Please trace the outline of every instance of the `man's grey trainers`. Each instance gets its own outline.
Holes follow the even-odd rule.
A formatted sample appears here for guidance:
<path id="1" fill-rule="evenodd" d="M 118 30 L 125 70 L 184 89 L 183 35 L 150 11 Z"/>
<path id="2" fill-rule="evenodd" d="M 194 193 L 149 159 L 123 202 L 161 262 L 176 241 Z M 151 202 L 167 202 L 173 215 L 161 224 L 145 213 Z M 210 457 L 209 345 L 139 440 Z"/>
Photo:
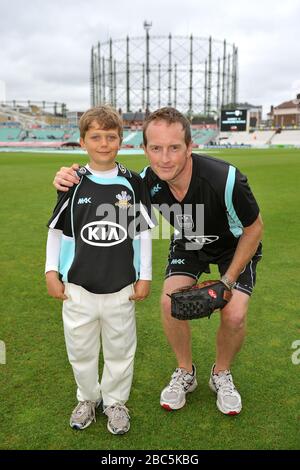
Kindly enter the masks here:
<path id="1" fill-rule="evenodd" d="M 107 427 L 109 431 L 113 434 L 123 434 L 129 431 L 130 427 L 130 421 L 129 410 L 125 407 L 127 406 L 116 403 L 112 405 L 105 408 L 103 412 L 108 418 Z"/>
<path id="2" fill-rule="evenodd" d="M 70 421 L 70 425 L 73 429 L 82 430 L 88 427 L 92 422 L 92 421 L 96 421 L 96 409 L 100 404 L 102 400 L 100 399 L 97 401 L 83 401 L 79 402 L 75 409 L 73 411 L 71 415 Z"/>
<path id="3" fill-rule="evenodd" d="M 241 397 L 239 393 L 236 389 L 233 382 L 232 376 L 229 370 L 221 371 L 217 374 L 214 373 L 215 363 L 212 368 L 209 383 L 210 388 L 217 394 L 217 399 L 216 403 L 219 410 L 223 413 L 227 415 L 235 415 L 239 414 L 242 408 L 242 404 Z"/>
<path id="4" fill-rule="evenodd" d="M 167 387 L 165 387 L 161 393 L 160 402 L 161 406 L 167 410 L 177 410 L 181 408 L 185 405 L 186 401 L 186 394 L 194 391 L 197 386 L 196 373 L 196 368 L 193 364 L 193 372 L 192 374 L 188 372 L 182 368 L 177 368 L 172 375 L 171 380 Z"/>

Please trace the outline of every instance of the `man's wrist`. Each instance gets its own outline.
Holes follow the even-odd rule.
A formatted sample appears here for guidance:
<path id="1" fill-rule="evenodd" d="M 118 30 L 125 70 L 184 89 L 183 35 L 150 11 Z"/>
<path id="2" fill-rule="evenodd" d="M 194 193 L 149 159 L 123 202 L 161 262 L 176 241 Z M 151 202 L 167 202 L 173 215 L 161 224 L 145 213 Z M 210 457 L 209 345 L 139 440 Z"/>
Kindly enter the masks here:
<path id="1" fill-rule="evenodd" d="M 236 283 L 236 282 L 231 280 L 225 275 L 224 274 L 221 278 L 221 283 L 222 281 L 224 285 L 230 290 L 231 290 L 235 287 Z"/>

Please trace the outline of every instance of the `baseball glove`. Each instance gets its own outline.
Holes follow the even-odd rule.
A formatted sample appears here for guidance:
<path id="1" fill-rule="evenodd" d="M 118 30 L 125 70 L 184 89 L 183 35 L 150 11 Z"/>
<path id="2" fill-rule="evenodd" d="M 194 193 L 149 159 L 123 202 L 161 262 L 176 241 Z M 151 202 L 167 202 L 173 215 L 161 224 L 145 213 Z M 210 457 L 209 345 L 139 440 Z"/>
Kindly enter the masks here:
<path id="1" fill-rule="evenodd" d="M 188 287 L 175 290 L 169 297 L 171 298 L 171 315 L 177 319 L 186 320 L 196 319 L 204 317 L 210 317 L 213 312 L 217 309 L 221 309 L 228 303 L 232 296 L 232 292 L 227 288 L 223 282 L 216 280 L 212 280 L 206 281 L 191 287 Z"/>

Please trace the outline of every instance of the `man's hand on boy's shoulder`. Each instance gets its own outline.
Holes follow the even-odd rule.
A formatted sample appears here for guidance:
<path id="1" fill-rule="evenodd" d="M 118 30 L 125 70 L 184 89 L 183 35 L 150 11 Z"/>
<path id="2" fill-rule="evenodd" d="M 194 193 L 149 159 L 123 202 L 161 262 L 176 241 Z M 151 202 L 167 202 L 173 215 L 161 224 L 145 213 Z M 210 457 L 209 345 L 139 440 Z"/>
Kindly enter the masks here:
<path id="1" fill-rule="evenodd" d="M 150 293 L 150 291 L 151 281 L 147 280 L 138 280 L 134 285 L 134 294 L 129 297 L 129 300 L 135 300 L 133 301 L 144 300 Z"/>
<path id="2" fill-rule="evenodd" d="M 71 167 L 61 167 L 59 171 L 56 174 L 54 179 L 53 184 L 57 190 L 61 191 L 66 192 L 75 184 L 78 184 L 80 180 L 77 175 L 75 170 L 79 169 L 79 164 L 74 163 Z"/>
<path id="3" fill-rule="evenodd" d="M 64 284 L 58 279 L 58 273 L 55 271 L 48 271 L 46 274 L 46 282 L 47 286 L 48 294 L 52 297 L 63 300 L 66 300 L 68 297 L 64 294 L 65 288 Z"/>

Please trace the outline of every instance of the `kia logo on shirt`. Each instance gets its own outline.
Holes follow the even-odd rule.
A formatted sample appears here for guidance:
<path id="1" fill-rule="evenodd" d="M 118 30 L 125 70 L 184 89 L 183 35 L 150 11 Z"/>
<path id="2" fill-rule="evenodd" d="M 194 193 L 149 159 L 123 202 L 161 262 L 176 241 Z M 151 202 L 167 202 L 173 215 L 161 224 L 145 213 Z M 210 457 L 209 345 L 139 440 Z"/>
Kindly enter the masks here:
<path id="1" fill-rule="evenodd" d="M 80 235 L 83 241 L 88 244 L 94 246 L 98 246 L 107 247 L 115 245 L 121 243 L 126 239 L 127 235 L 127 231 L 120 225 L 116 223 L 107 221 L 97 221 L 86 224 L 81 230 Z"/>

